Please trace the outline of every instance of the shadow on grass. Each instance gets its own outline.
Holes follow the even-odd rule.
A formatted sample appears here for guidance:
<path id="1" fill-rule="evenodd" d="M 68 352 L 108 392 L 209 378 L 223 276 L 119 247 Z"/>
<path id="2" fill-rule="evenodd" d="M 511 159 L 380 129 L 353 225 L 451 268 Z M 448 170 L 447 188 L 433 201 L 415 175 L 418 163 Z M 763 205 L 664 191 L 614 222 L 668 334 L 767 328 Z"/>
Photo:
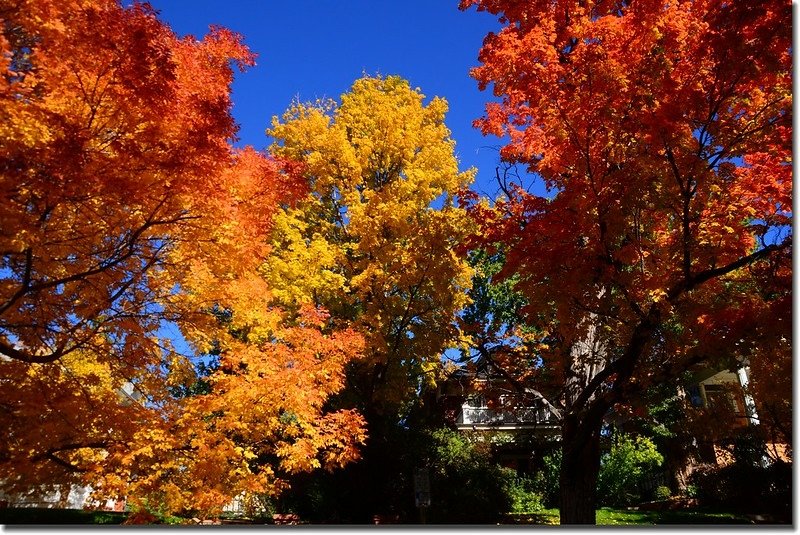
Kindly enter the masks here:
<path id="1" fill-rule="evenodd" d="M 766 516 L 737 514 L 732 512 L 714 511 L 700 508 L 668 511 L 643 511 L 622 509 L 602 508 L 596 512 L 597 525 L 694 525 L 791 524 Z M 75 525 L 100 524 L 111 525 L 120 524 L 127 518 L 127 513 L 104 511 L 92 511 L 69 509 L 28 508 L 0 508 L 0 524 L 11 525 Z M 544 525 L 559 525 L 559 511 L 555 509 L 548 509 L 534 513 L 504 515 L 501 524 Z M 264 524 L 240 519 L 237 524 L 253 523 Z"/>
<path id="2" fill-rule="evenodd" d="M 597 511 L 596 518 L 597 525 L 701 525 L 762 524 L 780 524 L 784 522 L 772 520 L 768 517 L 749 516 L 725 511 L 715 511 L 701 508 L 672 511 L 643 511 L 622 509 L 602 508 Z M 509 514 L 504 517 L 502 524 L 559 525 L 559 509 L 548 509 L 536 513 L 522 514 Z"/>
<path id="3" fill-rule="evenodd" d="M 106 511 L 93 511 L 74 509 L 28 508 L 1 508 L 0 513 L 0 524 L 10 525 L 21 524 L 55 525 L 70 524 L 104 524 L 109 525 L 120 524 L 127 518 L 127 513 Z"/>

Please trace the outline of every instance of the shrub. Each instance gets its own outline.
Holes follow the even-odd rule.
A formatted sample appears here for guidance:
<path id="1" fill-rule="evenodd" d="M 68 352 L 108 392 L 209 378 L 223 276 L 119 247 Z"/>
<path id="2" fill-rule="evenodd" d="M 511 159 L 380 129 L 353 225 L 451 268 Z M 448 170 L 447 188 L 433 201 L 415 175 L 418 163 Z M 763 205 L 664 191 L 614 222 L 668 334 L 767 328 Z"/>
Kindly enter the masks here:
<path id="1" fill-rule="evenodd" d="M 533 513 L 543 510 L 543 497 L 541 493 L 537 491 L 535 480 L 525 477 L 511 477 L 505 490 L 511 501 L 511 507 L 510 512 L 515 513 Z"/>
<path id="2" fill-rule="evenodd" d="M 142 525 L 159 524 L 160 522 L 157 516 L 150 512 L 146 510 L 139 510 L 129 514 L 127 518 L 122 524 L 129 525 Z"/>
<path id="3" fill-rule="evenodd" d="M 177 525 L 182 524 L 187 521 L 183 518 L 170 514 L 167 507 L 160 498 L 153 499 L 143 499 L 136 503 L 128 503 L 131 510 L 123 524 L 130 525 L 154 524 Z"/>
<path id="4" fill-rule="evenodd" d="M 656 488 L 654 492 L 654 496 L 655 500 L 666 500 L 670 498 L 672 494 L 668 486 L 661 485 Z"/>
<path id="5" fill-rule="evenodd" d="M 445 428 L 396 430 L 385 442 L 386 450 L 380 457 L 367 457 L 341 470 L 306 474 L 292 479 L 292 487 L 276 501 L 276 511 L 294 512 L 312 523 L 371 523 L 374 515 L 382 515 L 394 521 L 413 523 L 420 519 L 420 511 L 415 505 L 413 476 L 415 468 L 426 467 L 429 475 L 431 505 L 425 512 L 425 521 L 430 524 L 471 524 L 494 523 L 506 512 L 532 512 L 541 509 L 542 497 L 530 479 L 517 477 L 516 471 L 498 466 L 493 460 L 491 441 Z M 379 481 L 380 486 L 373 485 L 372 477 Z"/>
<path id="6" fill-rule="evenodd" d="M 7 525 L 17 524 L 60 525 L 91 524 L 119 524 L 125 521 L 129 514 L 121 512 L 88 510 L 32 507 L 0 507 L 0 524 Z"/>
<path id="7" fill-rule="evenodd" d="M 649 438 L 641 436 L 632 437 L 624 434 L 618 436 L 615 440 L 610 451 L 602 456 L 600 471 L 598 478 L 598 499 L 602 505 L 613 506 L 627 506 L 640 501 L 642 497 L 641 488 L 647 476 L 663 463 L 663 457 L 657 450 L 654 443 Z"/>
<path id="8" fill-rule="evenodd" d="M 428 521 L 436 523 L 481 523 L 494 522 L 502 514 L 513 510 L 516 498 L 519 507 L 525 507 L 524 492 L 516 482 L 516 473 L 512 470 L 495 465 L 491 457 L 491 448 L 488 443 L 474 441 L 461 433 L 444 428 L 428 432 L 420 445 L 421 460 L 429 467 L 432 505 L 428 513 Z"/>
<path id="9" fill-rule="evenodd" d="M 556 448 L 552 453 L 543 457 L 543 467 L 535 475 L 533 479 L 533 488 L 541 495 L 544 506 L 549 507 L 559 507 L 560 499 L 560 483 L 559 483 L 562 452 L 560 448 Z"/>
<path id="10" fill-rule="evenodd" d="M 723 507 L 756 513 L 771 513 L 788 519 L 791 515 L 792 493 L 792 464 L 779 461 L 771 461 L 767 454 L 766 446 L 762 435 L 755 428 L 745 428 L 735 439 L 732 444 L 734 462 L 726 466 L 709 465 L 696 470 L 692 474 L 691 483 L 696 489 L 697 497 L 703 505 Z"/>
<path id="11" fill-rule="evenodd" d="M 697 497 L 704 506 L 721 507 L 756 513 L 772 513 L 787 518 L 791 516 L 792 476 L 791 464 L 779 462 L 766 466 L 755 466 L 739 462 L 723 467 L 714 465 L 696 469 L 692 475 L 692 486 L 696 488 Z"/>

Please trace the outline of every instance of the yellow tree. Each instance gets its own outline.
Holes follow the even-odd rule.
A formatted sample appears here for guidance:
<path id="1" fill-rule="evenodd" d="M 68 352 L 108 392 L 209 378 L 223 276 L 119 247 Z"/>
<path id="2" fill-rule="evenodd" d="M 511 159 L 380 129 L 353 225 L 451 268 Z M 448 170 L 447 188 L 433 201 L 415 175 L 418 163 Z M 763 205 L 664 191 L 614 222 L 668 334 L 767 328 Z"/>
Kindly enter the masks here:
<path id="1" fill-rule="evenodd" d="M 404 407 L 439 370 L 441 353 L 455 338 L 454 314 L 466 304 L 465 290 L 470 283 L 471 270 L 453 250 L 470 227 L 463 211 L 452 203 L 453 194 L 471 182 L 473 171 L 459 172 L 454 143 L 444 122 L 448 104 L 438 97 L 425 104 L 423 95 L 399 77 L 365 77 L 356 81 L 338 105 L 332 101 L 292 105 L 281 120 L 275 118 L 269 134 L 277 140 L 270 150 L 276 156 L 299 162 L 312 190 L 296 207 L 286 209 L 277 217 L 273 237 L 274 251 L 262 269 L 281 304 L 311 303 L 328 307 L 335 319 L 354 326 L 366 339 L 365 356 L 349 376 L 349 386 L 367 416 L 397 417 Z"/>

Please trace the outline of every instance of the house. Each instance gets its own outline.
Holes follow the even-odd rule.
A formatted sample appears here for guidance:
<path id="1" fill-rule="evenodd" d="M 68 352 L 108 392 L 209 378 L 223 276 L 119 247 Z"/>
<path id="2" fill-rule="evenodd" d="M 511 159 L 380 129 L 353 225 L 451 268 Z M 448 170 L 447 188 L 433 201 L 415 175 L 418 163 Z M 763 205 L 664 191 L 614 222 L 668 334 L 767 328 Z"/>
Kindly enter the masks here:
<path id="1" fill-rule="evenodd" d="M 520 474 L 534 472 L 544 456 L 556 446 L 560 435 L 560 422 L 546 405 L 533 403 L 529 400 L 522 400 L 517 392 L 500 377 L 491 375 L 488 371 L 474 372 L 459 370 L 440 386 L 437 396 L 444 413 L 445 421 L 452 427 L 465 433 L 475 432 L 480 440 L 492 441 L 493 456 L 499 465 L 516 470 Z"/>
<path id="2" fill-rule="evenodd" d="M 85 509 L 115 511 L 125 511 L 125 500 L 116 500 L 110 499 L 100 502 L 91 499 L 92 487 L 73 484 L 65 486 L 54 486 L 46 488 L 34 489 L 30 492 L 7 493 L 0 490 L 0 507 L 29 508 L 72 509 Z"/>
<path id="3" fill-rule="evenodd" d="M 692 407 L 699 410 L 706 418 L 704 425 L 714 425 L 714 432 L 697 432 L 697 454 L 694 460 L 697 463 L 707 463 L 726 465 L 733 461 L 732 448 L 736 436 L 749 426 L 760 426 L 757 400 L 748 392 L 749 376 L 749 366 L 742 365 L 733 370 L 725 370 L 719 371 L 706 369 L 695 372 L 693 380 L 682 393 Z M 791 448 L 786 444 L 767 441 L 767 455 L 773 460 L 791 462 Z M 765 459 L 764 463 L 769 463 L 771 459 Z"/>
<path id="4" fill-rule="evenodd" d="M 0 507 L 30 508 L 73 509 L 85 509 L 115 511 L 120 512 L 126 509 L 126 499 L 116 499 L 96 500 L 91 497 L 93 489 L 90 485 L 72 484 L 51 484 L 49 485 L 29 486 L 19 491 L 3 491 L 0 484 Z M 127 382 L 116 391 L 120 405 L 126 406 L 136 403 L 142 403 L 144 396 L 131 382 Z M 7 480 L 3 483 L 11 482 Z"/>
<path id="5" fill-rule="evenodd" d="M 498 463 L 524 473 L 535 471 L 542 457 L 554 449 L 560 438 L 560 423 L 551 410 L 543 403 L 521 402 L 518 392 L 500 375 L 479 367 L 477 372 L 457 371 L 439 389 L 439 406 L 443 407 L 445 419 L 452 427 L 463 432 L 473 432 L 492 441 L 494 456 Z M 723 465 L 732 462 L 731 446 L 736 435 L 749 425 L 758 425 L 757 403 L 747 391 L 749 371 L 748 366 L 740 366 L 734 370 L 719 370 L 704 368 L 694 371 L 684 386 L 678 388 L 677 396 L 684 401 L 687 421 L 691 419 L 697 423 L 692 435 L 682 435 L 674 441 L 676 451 L 667 453 L 668 460 L 666 468 L 671 474 L 657 477 L 659 481 L 673 480 L 677 487 L 684 488 L 694 466 L 712 464 Z M 784 444 L 767 444 L 773 458 L 790 460 L 790 448 Z M 617 424 L 627 428 L 626 422 L 619 420 Z"/>

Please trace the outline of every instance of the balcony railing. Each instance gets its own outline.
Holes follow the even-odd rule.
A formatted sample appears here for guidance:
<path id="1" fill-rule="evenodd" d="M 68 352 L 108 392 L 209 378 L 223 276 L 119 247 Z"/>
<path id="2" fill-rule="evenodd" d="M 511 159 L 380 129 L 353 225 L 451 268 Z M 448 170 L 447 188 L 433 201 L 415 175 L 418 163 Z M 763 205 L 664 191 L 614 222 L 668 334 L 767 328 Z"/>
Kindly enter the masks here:
<path id="1" fill-rule="evenodd" d="M 555 418 L 551 411 L 545 407 L 524 407 L 513 409 L 492 409 L 485 407 L 477 407 L 463 406 L 456 423 L 468 425 L 529 425 L 555 423 Z"/>

